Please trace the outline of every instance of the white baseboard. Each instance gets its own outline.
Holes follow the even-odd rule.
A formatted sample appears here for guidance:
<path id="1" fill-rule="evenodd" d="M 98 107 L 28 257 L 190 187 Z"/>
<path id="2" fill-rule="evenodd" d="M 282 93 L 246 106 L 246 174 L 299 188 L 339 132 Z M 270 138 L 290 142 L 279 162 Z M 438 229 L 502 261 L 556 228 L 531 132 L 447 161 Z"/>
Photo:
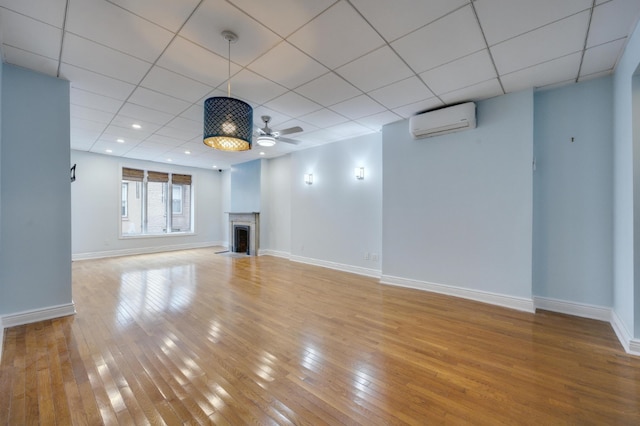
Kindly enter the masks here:
<path id="1" fill-rule="evenodd" d="M 634 338 L 628 330 L 620 318 L 613 309 L 611 313 L 611 318 L 610 322 L 613 329 L 621 344 L 627 353 L 633 355 L 640 356 L 640 340 Z"/>
<path id="2" fill-rule="evenodd" d="M 534 313 L 535 309 L 532 299 L 518 297 L 476 290 L 453 286 L 391 276 L 387 275 L 382 275 L 380 282 L 384 284 L 416 289 L 472 300 L 513 309 L 526 312 Z"/>
<path id="3" fill-rule="evenodd" d="M 72 315 L 76 315 L 75 305 L 72 301 L 71 303 L 24 311 L 11 314 L 5 315 L 0 319 L 2 326 L 7 328 L 55 318 Z"/>
<path id="4" fill-rule="evenodd" d="M 611 308 L 586 304 L 578 303 L 549 298 L 539 297 L 535 296 L 533 299 L 534 303 L 536 309 L 540 309 L 586 318 L 598 320 L 607 322 L 611 322 L 612 314 Z"/>
<path id="5" fill-rule="evenodd" d="M 259 249 L 258 251 L 258 255 L 260 256 L 267 255 L 281 258 L 286 259 L 290 259 L 291 255 L 289 252 L 280 251 L 267 249 Z"/>
<path id="6" fill-rule="evenodd" d="M 292 261 L 311 265 L 324 267 L 327 268 L 356 274 L 376 278 L 381 278 L 381 271 L 379 270 L 360 267 L 344 264 L 316 259 L 292 255 L 288 258 Z"/>
<path id="7" fill-rule="evenodd" d="M 115 250 L 96 252 L 80 253 L 72 254 L 72 261 L 85 260 L 107 258 L 133 255 L 148 254 L 172 251 L 221 246 L 225 246 L 223 242 L 205 242 L 203 243 L 193 243 L 170 245 L 151 247 L 147 247 Z"/>

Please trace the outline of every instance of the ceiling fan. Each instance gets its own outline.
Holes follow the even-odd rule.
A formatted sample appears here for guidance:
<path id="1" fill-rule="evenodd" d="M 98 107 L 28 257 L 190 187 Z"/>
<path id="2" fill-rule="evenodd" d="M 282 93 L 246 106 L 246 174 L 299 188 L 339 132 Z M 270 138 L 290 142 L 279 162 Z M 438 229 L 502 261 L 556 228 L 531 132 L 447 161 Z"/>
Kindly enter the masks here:
<path id="1" fill-rule="evenodd" d="M 269 128 L 268 124 L 272 117 L 264 115 L 260 117 L 264 123 L 264 128 L 257 128 L 257 137 L 256 141 L 258 145 L 267 147 L 275 145 L 276 141 L 297 145 L 299 141 L 287 138 L 283 138 L 280 136 L 304 131 L 300 126 L 296 126 L 277 131 Z"/>

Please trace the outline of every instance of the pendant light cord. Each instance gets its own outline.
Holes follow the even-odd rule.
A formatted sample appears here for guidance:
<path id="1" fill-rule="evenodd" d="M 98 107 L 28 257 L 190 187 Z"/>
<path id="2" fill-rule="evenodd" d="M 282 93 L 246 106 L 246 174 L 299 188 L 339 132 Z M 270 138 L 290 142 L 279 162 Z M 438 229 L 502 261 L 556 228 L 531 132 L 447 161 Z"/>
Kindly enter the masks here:
<path id="1" fill-rule="evenodd" d="M 231 87 L 230 81 L 231 69 L 231 41 L 229 38 L 228 43 L 228 95 L 229 99 L 231 97 L 230 93 Z"/>

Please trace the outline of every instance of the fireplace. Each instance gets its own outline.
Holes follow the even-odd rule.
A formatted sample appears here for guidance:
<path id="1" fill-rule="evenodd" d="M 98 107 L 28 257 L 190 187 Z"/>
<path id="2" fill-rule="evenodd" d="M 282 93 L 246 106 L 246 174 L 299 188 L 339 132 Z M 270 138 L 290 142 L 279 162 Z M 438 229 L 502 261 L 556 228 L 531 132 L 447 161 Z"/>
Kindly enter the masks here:
<path id="1" fill-rule="evenodd" d="M 234 225 L 233 242 L 233 252 L 240 253 L 245 253 L 250 256 L 250 226 L 240 225 Z"/>
<path id="2" fill-rule="evenodd" d="M 235 253 L 245 253 L 254 256 L 258 254 L 259 244 L 259 212 L 228 212 L 229 218 L 229 251 Z"/>

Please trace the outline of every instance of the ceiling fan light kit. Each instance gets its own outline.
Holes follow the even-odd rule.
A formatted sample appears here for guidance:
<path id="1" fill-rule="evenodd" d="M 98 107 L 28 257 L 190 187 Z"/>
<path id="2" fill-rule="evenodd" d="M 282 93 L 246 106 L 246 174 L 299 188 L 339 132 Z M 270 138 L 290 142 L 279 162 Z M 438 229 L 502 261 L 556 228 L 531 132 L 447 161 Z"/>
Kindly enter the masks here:
<path id="1" fill-rule="evenodd" d="M 257 137 L 257 144 L 261 146 L 270 147 L 275 145 L 276 141 L 275 137 L 271 135 L 262 135 Z"/>
<path id="2" fill-rule="evenodd" d="M 231 87 L 230 83 L 231 73 L 231 43 L 235 43 L 238 39 L 236 35 L 229 31 L 223 31 L 222 35 L 229 45 L 229 67 L 227 87 L 228 91 L 228 97 L 212 97 L 207 99 L 204 104 L 204 122 L 203 140 L 204 144 L 213 148 L 224 151 L 243 151 L 251 149 L 253 130 L 253 111 L 251 106 L 245 102 L 231 97 Z"/>

